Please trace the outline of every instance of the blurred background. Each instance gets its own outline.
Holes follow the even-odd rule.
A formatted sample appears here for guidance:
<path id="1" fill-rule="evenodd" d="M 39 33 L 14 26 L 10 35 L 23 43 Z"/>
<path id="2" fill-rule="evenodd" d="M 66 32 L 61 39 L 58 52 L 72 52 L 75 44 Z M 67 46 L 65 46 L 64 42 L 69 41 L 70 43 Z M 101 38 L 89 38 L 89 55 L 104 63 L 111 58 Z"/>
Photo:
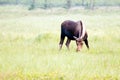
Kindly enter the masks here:
<path id="1" fill-rule="evenodd" d="M 0 0 L 0 80 L 120 80 L 120 0 Z M 64 41 L 63 47 L 61 51 L 59 51 L 59 47 L 61 23 L 66 20 L 71 20 L 76 21 L 81 20 L 86 28 L 88 33 L 88 39 L 90 47 L 89 51 L 84 44 L 81 52 L 76 52 L 76 45 L 75 41 L 71 41 L 70 48 L 69 52 L 66 47 Z"/>
<path id="2" fill-rule="evenodd" d="M 69 9 L 73 7 L 80 7 L 86 9 L 92 9 L 100 7 L 111 7 L 109 6 L 116 7 L 120 7 L 120 0 L 0 0 L 0 5 L 24 5 L 29 6 L 29 8 L 30 10 L 36 8 L 41 8 L 46 9 L 56 7 L 60 7 L 64 8 Z"/>

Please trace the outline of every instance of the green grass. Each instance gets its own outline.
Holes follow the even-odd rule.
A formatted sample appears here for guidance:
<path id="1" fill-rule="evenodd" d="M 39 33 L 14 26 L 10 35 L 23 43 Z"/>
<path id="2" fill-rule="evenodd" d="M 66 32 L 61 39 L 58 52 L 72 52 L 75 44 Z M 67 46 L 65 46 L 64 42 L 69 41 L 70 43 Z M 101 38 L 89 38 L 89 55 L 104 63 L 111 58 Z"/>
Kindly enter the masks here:
<path id="1" fill-rule="evenodd" d="M 63 9 L 57 10 L 38 10 L 28 11 L 25 7 L 13 6 L 3 6 L 5 7 L 0 7 L 0 80 L 119 80 L 120 78 L 120 36 L 119 38 L 120 30 L 120 14 L 119 16 L 120 11 L 112 10 L 114 12 L 112 12 L 108 10 L 107 11 L 103 10 L 99 11 L 97 10 L 93 11 L 85 10 L 70 10 L 68 13 L 67 11 Z M 62 51 L 58 51 L 59 45 L 58 47 L 59 42 L 60 32 L 60 25 L 64 20 L 68 20 L 68 19 L 76 21 L 81 19 L 84 23 L 86 27 L 89 34 L 89 38 L 90 50 L 88 51 L 84 44 L 82 51 L 77 53 L 75 50 L 76 50 L 76 45 L 74 41 L 71 43 L 69 52 L 66 48 L 64 44 Z"/>

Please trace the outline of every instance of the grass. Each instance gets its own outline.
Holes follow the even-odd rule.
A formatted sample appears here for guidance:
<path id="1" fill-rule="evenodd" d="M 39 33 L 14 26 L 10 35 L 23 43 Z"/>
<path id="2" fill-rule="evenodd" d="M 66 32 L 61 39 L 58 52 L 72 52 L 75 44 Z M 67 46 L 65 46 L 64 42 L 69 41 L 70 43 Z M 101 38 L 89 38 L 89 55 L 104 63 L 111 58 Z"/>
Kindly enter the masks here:
<path id="1" fill-rule="evenodd" d="M 101 10 L 102 11 L 94 10 L 96 11 L 82 10 L 70 10 L 68 13 L 66 10 L 62 9 L 58 10 L 58 12 L 54 11 L 54 8 L 51 12 L 51 10 L 38 10 L 28 11 L 25 7 L 13 6 L 3 6 L 5 7 L 0 7 L 0 80 L 119 80 L 120 78 L 120 53 L 120 40 L 119 36 L 120 32 L 120 14 L 119 16 L 120 11 L 113 10 L 113 11 L 114 12 Z M 84 23 L 86 27 L 89 34 L 89 40 L 90 48 L 89 52 L 85 46 L 83 46 L 82 52 L 75 52 L 76 46 L 74 40 L 71 44 L 70 47 L 70 51 L 68 51 L 64 44 L 62 51 L 58 51 L 58 47 L 60 32 L 60 25 L 62 21 L 66 20 L 68 19 L 77 21 L 78 20 L 82 20 Z"/>

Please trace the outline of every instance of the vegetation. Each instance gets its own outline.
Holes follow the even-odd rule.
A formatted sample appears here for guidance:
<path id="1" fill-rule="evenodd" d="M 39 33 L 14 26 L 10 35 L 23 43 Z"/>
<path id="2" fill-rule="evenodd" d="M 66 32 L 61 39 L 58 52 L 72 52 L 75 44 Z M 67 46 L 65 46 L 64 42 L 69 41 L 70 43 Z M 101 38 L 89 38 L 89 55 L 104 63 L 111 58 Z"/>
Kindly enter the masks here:
<path id="1" fill-rule="evenodd" d="M 38 8 L 44 8 L 44 9 L 56 7 L 63 7 L 68 9 L 74 7 L 80 6 L 84 8 L 93 9 L 94 7 L 105 6 L 120 6 L 120 0 L 0 0 L 0 5 L 8 4 L 21 5 L 19 4 L 24 5 L 29 5 L 29 7 L 30 5 L 29 10 L 33 9 L 37 7 Z"/>
<path id="2" fill-rule="evenodd" d="M 30 11 L 25 7 L 19 6 L 1 6 L 0 9 L 0 80 L 119 80 L 120 78 L 120 36 L 119 38 L 120 30 L 120 22 L 119 24 L 120 18 L 120 11 L 115 9 L 113 10 L 109 9 L 105 10 L 92 10 L 94 11 L 86 10 L 75 9 L 69 10 L 70 11 L 61 8 L 56 10 L 56 9 L 45 10 L 39 9 L 34 10 Z M 87 29 L 87 30 L 89 34 L 89 38 L 90 50 L 88 51 L 84 44 L 82 51 L 81 52 L 77 52 L 75 51 L 76 47 L 76 45 L 74 41 L 73 41 L 70 46 L 70 50 L 69 52 L 65 46 L 64 45 L 62 50 L 58 51 L 59 45 L 58 47 L 59 42 L 60 32 L 60 25 L 64 20 L 68 20 L 68 19 L 76 21 L 78 20 L 82 20 Z"/>

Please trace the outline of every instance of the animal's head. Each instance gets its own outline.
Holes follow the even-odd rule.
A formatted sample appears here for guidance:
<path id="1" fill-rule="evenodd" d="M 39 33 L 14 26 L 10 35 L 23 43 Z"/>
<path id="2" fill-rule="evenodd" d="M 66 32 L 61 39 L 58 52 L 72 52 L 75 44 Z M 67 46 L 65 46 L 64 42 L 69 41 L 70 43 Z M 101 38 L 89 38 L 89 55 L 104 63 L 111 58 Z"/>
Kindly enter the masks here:
<path id="1" fill-rule="evenodd" d="M 78 37 L 73 36 L 76 41 L 77 48 L 76 51 L 80 51 L 82 48 L 83 44 L 83 40 L 80 38 L 76 38 Z"/>

